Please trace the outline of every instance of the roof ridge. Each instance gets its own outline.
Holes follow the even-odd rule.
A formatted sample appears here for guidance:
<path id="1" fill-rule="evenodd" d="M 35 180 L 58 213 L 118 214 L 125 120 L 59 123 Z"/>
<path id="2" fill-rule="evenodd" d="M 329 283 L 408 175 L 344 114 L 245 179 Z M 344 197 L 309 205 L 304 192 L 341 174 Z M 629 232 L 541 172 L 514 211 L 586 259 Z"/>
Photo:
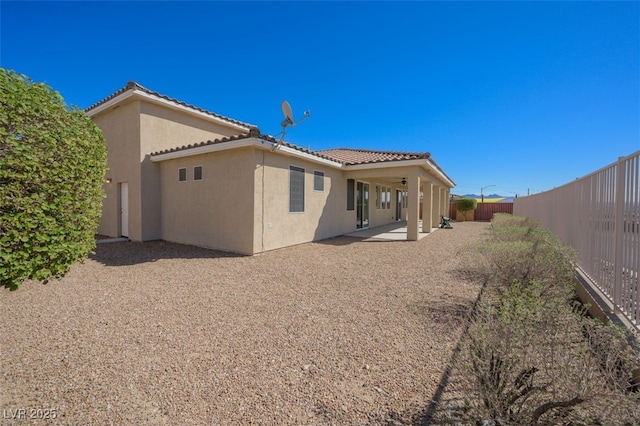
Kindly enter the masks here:
<path id="1" fill-rule="evenodd" d="M 431 158 L 430 152 L 403 151 L 385 150 L 364 149 L 358 148 L 332 148 L 330 149 L 326 149 L 315 151 L 319 153 L 321 152 L 336 151 L 345 151 L 367 153 L 375 154 L 396 155 L 405 155 L 414 156 L 420 158 Z"/>
<path id="2" fill-rule="evenodd" d="M 103 99 L 85 108 L 85 113 L 113 99 L 129 90 L 139 90 L 145 93 L 194 110 L 229 122 L 238 125 L 250 128 L 258 128 L 258 126 L 222 115 L 179 100 L 149 89 L 133 80 L 129 80 L 125 86 Z"/>

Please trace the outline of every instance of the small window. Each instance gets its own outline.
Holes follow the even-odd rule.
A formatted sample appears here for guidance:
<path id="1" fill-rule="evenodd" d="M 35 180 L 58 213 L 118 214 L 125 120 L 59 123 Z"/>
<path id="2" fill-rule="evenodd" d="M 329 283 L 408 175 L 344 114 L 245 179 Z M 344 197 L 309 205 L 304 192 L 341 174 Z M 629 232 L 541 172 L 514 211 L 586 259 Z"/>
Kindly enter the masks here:
<path id="1" fill-rule="evenodd" d="M 202 180 L 202 166 L 195 166 L 194 169 L 194 180 Z"/>
<path id="2" fill-rule="evenodd" d="M 293 166 L 290 166 L 290 183 L 289 187 L 290 195 L 290 203 L 289 212 L 297 213 L 304 212 L 305 169 Z"/>
<path id="3" fill-rule="evenodd" d="M 187 169 L 185 168 L 179 168 L 178 171 L 178 180 L 181 182 L 183 182 L 187 180 Z"/>
<path id="4" fill-rule="evenodd" d="M 324 172 L 320 171 L 314 171 L 314 191 L 324 191 Z"/>

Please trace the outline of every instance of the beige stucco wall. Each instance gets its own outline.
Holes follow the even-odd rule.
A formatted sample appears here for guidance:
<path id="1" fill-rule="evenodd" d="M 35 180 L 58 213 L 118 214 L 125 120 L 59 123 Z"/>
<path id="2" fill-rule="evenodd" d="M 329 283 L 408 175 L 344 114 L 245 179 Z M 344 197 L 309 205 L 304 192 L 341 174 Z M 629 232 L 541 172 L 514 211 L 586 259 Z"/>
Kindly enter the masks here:
<path id="1" fill-rule="evenodd" d="M 103 133 L 108 151 L 108 162 L 109 170 L 106 176 L 112 179 L 112 183 L 104 185 L 105 195 L 99 233 L 113 237 L 122 235 L 120 224 L 120 184 L 127 181 L 129 189 L 128 203 L 129 209 L 129 238 L 136 241 L 145 241 L 162 238 L 160 169 L 158 164 L 150 162 L 149 153 L 219 138 L 239 133 L 238 129 L 222 125 L 206 118 L 175 110 L 145 101 L 130 99 L 109 110 L 99 112 L 92 117 Z"/>
<path id="2" fill-rule="evenodd" d="M 144 155 L 149 153 L 219 138 L 239 134 L 239 130 L 230 127 L 226 127 L 208 120 L 147 102 L 140 102 L 141 136 L 141 154 L 140 161 L 144 160 Z"/>
<path id="3" fill-rule="evenodd" d="M 254 196 L 256 208 L 254 225 L 256 230 L 253 245 L 255 253 L 340 235 L 355 228 L 355 212 L 346 210 L 347 184 L 342 172 L 331 167 L 288 156 L 268 150 L 255 150 L 255 179 L 256 183 Z M 305 200 L 304 213 L 289 213 L 289 166 L 302 167 L 305 171 Z M 314 191 L 314 171 L 324 172 L 324 191 Z"/>
<path id="4" fill-rule="evenodd" d="M 253 240 L 254 182 L 255 156 L 252 148 L 239 149 L 169 160 L 157 163 L 160 168 L 160 183 L 162 188 L 161 207 L 161 238 L 168 241 L 194 245 L 246 254 L 253 254 Z M 193 181 L 193 166 L 203 166 L 203 180 Z M 178 171 L 180 167 L 187 167 L 187 182 L 178 182 Z"/>
<path id="5" fill-rule="evenodd" d="M 142 220 L 140 174 L 140 154 L 139 137 L 140 133 L 139 110 L 139 103 L 134 102 L 101 113 L 92 119 L 102 131 L 108 152 L 107 164 L 109 169 L 105 177 L 112 179 L 111 183 L 104 183 L 105 196 L 102 205 L 102 215 L 98 232 L 103 235 L 114 237 L 121 236 L 120 221 L 120 183 L 125 182 L 129 183 L 129 235 L 131 239 L 141 240 L 141 224 Z"/>
<path id="6" fill-rule="evenodd" d="M 170 241 L 248 254 L 253 254 L 340 235 L 356 230 L 356 212 L 347 210 L 347 178 L 344 172 L 332 167 L 267 149 L 245 147 L 160 162 L 161 207 L 161 238 Z M 407 189 L 388 178 L 382 179 L 358 179 L 370 183 L 370 226 L 378 226 L 396 221 L 396 190 Z M 305 169 L 305 201 L 304 212 L 289 212 L 289 181 L 290 165 Z M 375 209 L 375 188 L 376 184 L 391 186 L 391 209 Z M 314 191 L 314 171 L 324 172 L 324 191 Z M 193 166 L 203 165 L 203 181 L 193 182 Z M 181 166 L 187 168 L 187 182 L 178 182 L 178 170 Z M 402 208 L 401 219 L 407 211 Z"/>
<path id="7" fill-rule="evenodd" d="M 238 129 L 222 126 L 205 119 L 147 102 L 140 102 L 140 111 L 141 179 L 142 193 L 141 207 L 144 219 L 141 230 L 142 240 L 152 240 L 162 238 L 161 199 L 160 170 L 158 165 L 150 161 L 148 154 L 158 151 L 220 138 L 238 133 Z"/>
<path id="8" fill-rule="evenodd" d="M 241 148 L 158 162 L 151 162 L 150 153 L 236 134 L 241 130 L 232 126 L 226 127 L 212 120 L 133 98 L 123 102 L 114 108 L 96 113 L 93 118 L 104 134 L 107 146 L 110 184 L 105 184 L 105 196 L 99 233 L 110 236 L 121 236 L 119 192 L 121 183 L 127 182 L 129 186 L 129 238 L 138 241 L 159 239 L 249 254 L 332 237 L 356 230 L 356 210 L 347 211 L 347 178 L 370 183 L 370 227 L 382 225 L 396 221 L 396 189 L 407 190 L 396 181 L 411 174 L 432 179 L 414 167 L 378 168 L 347 172 L 279 151 L 254 147 Z M 289 169 L 290 165 L 305 168 L 305 212 L 289 213 Z M 391 209 L 376 209 L 376 184 L 391 186 Z M 324 172 L 324 191 L 313 191 L 315 170 Z M 203 181 L 193 182 L 193 169 L 195 165 L 203 166 Z M 178 170 L 181 166 L 188 169 L 188 182 L 178 182 Z M 403 209 L 400 218 L 405 219 L 407 210 Z"/>

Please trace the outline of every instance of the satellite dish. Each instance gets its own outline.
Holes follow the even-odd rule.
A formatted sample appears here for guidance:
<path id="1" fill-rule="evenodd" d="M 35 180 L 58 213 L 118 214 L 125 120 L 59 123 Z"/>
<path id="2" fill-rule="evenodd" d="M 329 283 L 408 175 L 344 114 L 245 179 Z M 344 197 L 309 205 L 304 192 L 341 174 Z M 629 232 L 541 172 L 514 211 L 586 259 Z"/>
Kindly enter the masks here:
<path id="1" fill-rule="evenodd" d="M 282 125 L 285 129 L 287 125 L 293 125 L 294 121 L 293 120 L 293 115 L 290 104 L 289 104 L 286 100 L 282 101 L 281 106 L 282 112 L 285 118 L 285 119 L 282 123 Z"/>
<path id="2" fill-rule="evenodd" d="M 304 117 L 297 122 L 294 122 L 292 110 L 290 104 L 286 100 L 282 100 L 281 106 L 282 112 L 284 116 L 284 120 L 281 122 L 282 130 L 282 135 L 279 141 L 274 146 L 272 150 L 278 149 L 284 140 L 286 132 L 286 127 L 293 127 L 311 116 L 310 110 L 304 111 Z"/>

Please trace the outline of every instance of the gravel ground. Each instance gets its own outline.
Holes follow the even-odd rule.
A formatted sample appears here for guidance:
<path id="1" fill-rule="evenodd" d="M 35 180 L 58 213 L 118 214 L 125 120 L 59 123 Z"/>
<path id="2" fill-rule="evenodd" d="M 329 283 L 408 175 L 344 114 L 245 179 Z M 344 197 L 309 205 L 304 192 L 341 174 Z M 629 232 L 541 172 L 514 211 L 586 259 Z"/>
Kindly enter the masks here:
<path id="1" fill-rule="evenodd" d="M 3 424 L 358 424 L 405 424 L 424 422 L 462 332 L 464 314 L 478 295 L 479 286 L 459 278 L 455 253 L 458 248 L 483 237 L 489 223 L 453 223 L 453 230 L 437 230 L 419 242 L 367 241 L 351 237 L 341 237 L 247 257 L 164 242 L 101 244 L 87 262 L 74 266 L 65 279 L 44 285 L 28 281 L 16 292 L 0 291 L 3 319 L 0 388 L 0 405 Z M 54 421 L 38 419 L 55 415 Z"/>

